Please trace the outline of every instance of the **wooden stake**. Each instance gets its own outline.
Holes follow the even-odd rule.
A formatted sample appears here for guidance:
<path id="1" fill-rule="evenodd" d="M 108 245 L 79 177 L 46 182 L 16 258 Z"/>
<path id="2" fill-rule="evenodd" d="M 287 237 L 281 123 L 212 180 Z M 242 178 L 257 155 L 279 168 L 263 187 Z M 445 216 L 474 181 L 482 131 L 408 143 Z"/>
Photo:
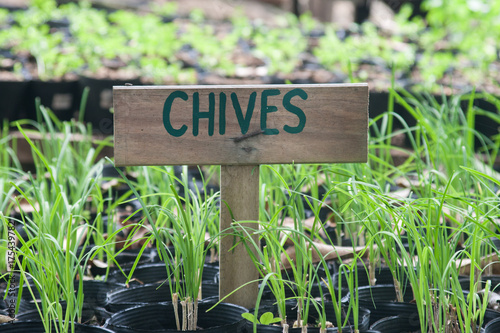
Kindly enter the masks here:
<path id="1" fill-rule="evenodd" d="M 234 215 L 235 221 L 258 221 L 259 209 L 259 165 L 240 166 L 224 165 L 221 168 L 221 203 L 220 230 L 222 231 L 230 227 L 233 221 L 228 206 Z M 220 298 L 224 297 L 242 285 L 258 278 L 258 273 L 244 246 L 240 244 L 232 250 L 234 243 L 234 238 L 230 236 L 221 238 L 220 245 L 220 285 L 219 290 Z M 249 285 L 234 293 L 224 301 L 227 302 L 237 304 L 247 308 L 254 308 L 258 291 L 258 282 Z M 247 223 L 243 224 L 255 227 L 255 223 Z"/>

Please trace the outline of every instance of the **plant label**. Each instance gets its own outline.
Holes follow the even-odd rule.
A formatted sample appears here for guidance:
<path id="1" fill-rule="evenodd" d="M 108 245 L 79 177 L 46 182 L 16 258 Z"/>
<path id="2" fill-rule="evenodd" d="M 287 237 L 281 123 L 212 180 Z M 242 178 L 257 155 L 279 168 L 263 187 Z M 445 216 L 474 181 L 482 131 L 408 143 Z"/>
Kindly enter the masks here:
<path id="1" fill-rule="evenodd" d="M 245 165 L 287 163 L 365 162 L 367 157 L 368 101 L 368 88 L 366 84 L 324 84 L 320 85 L 270 85 L 236 86 L 116 86 L 113 91 L 114 105 L 115 161 L 116 165 Z"/>

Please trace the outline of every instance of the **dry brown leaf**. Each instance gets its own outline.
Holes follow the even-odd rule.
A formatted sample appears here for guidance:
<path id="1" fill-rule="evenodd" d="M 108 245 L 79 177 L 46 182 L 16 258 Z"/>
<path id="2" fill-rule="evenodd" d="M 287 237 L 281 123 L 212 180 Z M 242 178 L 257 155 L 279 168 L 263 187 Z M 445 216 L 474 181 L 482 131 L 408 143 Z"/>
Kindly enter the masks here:
<path id="1" fill-rule="evenodd" d="M 332 260 L 340 258 L 342 259 L 346 259 L 354 257 L 354 253 L 358 254 L 364 252 L 363 257 L 368 256 L 368 249 L 363 246 L 354 247 L 349 247 L 335 246 L 321 243 L 313 242 L 314 246 L 316 247 L 319 252 L 312 250 L 312 261 L 316 263 L 320 262 L 322 257 L 325 260 Z M 295 260 L 295 255 L 296 251 L 294 246 L 290 246 L 290 247 L 286 249 L 286 253 L 292 261 Z M 285 254 L 282 254 L 281 259 L 282 264 L 283 262 L 283 269 L 287 269 L 291 268 L 290 262 L 288 260 Z"/>
<path id="2" fill-rule="evenodd" d="M 495 275 L 500 274 L 500 264 L 499 260 L 498 255 L 494 253 L 487 256 L 482 257 L 479 264 L 481 269 L 486 269 L 486 274 L 490 275 L 495 274 Z M 459 274 L 466 275 L 470 275 L 471 263 L 471 259 L 462 259 L 464 260 L 457 261 L 456 264 L 457 269 L 459 269 Z"/>
<path id="3" fill-rule="evenodd" d="M 1 315 L 0 313 L 0 324 L 8 323 L 14 321 L 19 320 L 6 315 Z"/>
<path id="4" fill-rule="evenodd" d="M 76 227 L 76 239 L 80 239 L 79 246 L 82 246 L 85 241 L 88 230 L 88 226 L 87 224 L 83 224 Z M 66 250 L 67 238 L 65 237 L 64 239 L 63 250 Z"/>
<path id="5" fill-rule="evenodd" d="M 318 233 L 322 237 L 326 237 L 324 230 L 319 226 L 321 226 L 321 222 L 320 221 L 316 221 L 316 225 L 314 224 L 315 218 L 311 217 L 302 221 L 304 229 L 312 230 L 315 226 L 318 229 L 320 229 Z M 291 229 L 295 229 L 295 224 L 294 219 L 289 217 L 285 217 L 283 220 L 283 227 L 286 227 Z M 289 246 L 293 245 L 293 241 L 289 239 L 285 242 L 285 245 Z"/>

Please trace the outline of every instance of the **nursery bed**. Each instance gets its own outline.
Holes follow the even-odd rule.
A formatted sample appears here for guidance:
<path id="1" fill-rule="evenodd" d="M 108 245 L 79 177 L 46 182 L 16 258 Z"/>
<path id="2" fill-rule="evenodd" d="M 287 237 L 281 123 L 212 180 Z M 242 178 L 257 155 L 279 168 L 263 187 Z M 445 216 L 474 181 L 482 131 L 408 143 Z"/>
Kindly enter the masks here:
<path id="1" fill-rule="evenodd" d="M 147 324 L 162 330 L 176 330 L 175 312 L 193 314 L 197 298 L 203 314 L 200 323 L 190 321 L 191 328 L 202 326 L 215 333 L 224 325 L 231 333 L 252 331 L 254 322 L 259 331 L 282 331 L 281 327 L 266 324 L 296 317 L 326 326 L 326 320 L 341 326 L 384 327 L 374 322 L 395 310 L 402 310 L 394 322 L 413 321 L 407 329 L 428 331 L 427 323 L 444 328 L 449 322 L 469 328 L 480 325 L 489 333 L 498 328 L 498 258 L 500 233 L 499 108 L 497 77 L 498 55 L 477 66 L 478 73 L 490 72 L 476 87 L 461 71 L 473 73 L 476 59 L 438 58 L 453 68 L 427 86 L 420 73 L 423 64 L 403 65 L 407 59 L 395 58 L 401 65 L 393 72 L 381 51 L 394 50 L 400 56 L 419 39 L 411 34 L 412 22 L 400 23 L 408 34 L 389 46 L 383 42 L 395 36 L 371 25 L 335 31 L 304 16 L 300 21 L 288 16 L 272 28 L 259 21 L 250 22 L 241 16 L 233 20 L 213 20 L 196 11 L 188 15 L 167 14 L 147 20 L 119 10 L 94 11 L 89 8 L 67 9 L 68 17 L 83 19 L 85 25 L 68 27 L 67 22 L 49 20 L 39 11 L 30 12 L 30 28 L 40 14 L 48 42 L 55 36 L 71 41 L 83 28 L 85 32 L 77 44 L 80 50 L 119 50 L 108 30 L 97 48 L 88 47 L 100 33 L 84 29 L 98 26 L 132 36 L 125 51 L 108 59 L 102 54 L 84 54 L 101 67 L 92 79 L 106 86 L 84 90 L 90 74 L 74 68 L 71 83 L 66 75 L 40 80 L 34 47 L 20 50 L 22 43 L 0 52 L 10 60 L 1 62 L 11 75 L 19 58 L 25 75 L 19 78 L 31 96 L 20 94 L 24 114 L 10 104 L 10 120 L 31 116 L 0 127 L 0 294 L 7 297 L 0 304 L 0 315 L 19 315 L 19 322 L 0 325 L 0 331 L 47 330 L 48 326 L 82 321 L 75 331 L 144 332 Z M 214 312 L 216 320 L 205 317 L 204 310 L 215 304 L 221 282 L 217 260 L 221 204 L 220 166 L 193 166 L 115 167 L 112 155 L 111 85 L 117 84 L 338 83 L 367 80 L 371 86 L 370 115 L 367 162 L 356 164 L 260 164 L 258 220 L 235 222 L 226 230 L 232 239 L 244 245 L 260 275 L 261 305 L 270 313 L 225 304 Z M 377 49 L 363 48 L 363 58 L 352 49 L 342 49 L 341 55 L 350 54 L 356 59 L 351 63 L 326 57 L 337 47 L 366 40 L 369 35 Z M 59 90 L 41 105 L 32 98 L 35 86 L 64 82 L 73 89 L 73 96 Z M 160 35 L 162 44 L 177 47 L 156 63 L 139 63 L 166 49 L 142 48 L 144 39 Z M 28 21 L 7 14 L 7 20 L 0 20 L 0 26 L 15 29 Z M 437 53 L 465 54 L 449 47 L 453 39 L 442 38 Z M 373 310 L 373 317 L 363 310 L 383 300 L 385 312 Z M 105 76 L 121 73 L 126 65 L 134 66 L 131 77 Z M 163 30 L 133 38 L 137 31 L 174 28 L 175 32 Z M 382 295 L 372 299 L 371 285 L 381 285 Z M 416 63 L 429 54 L 417 48 L 414 55 Z M 179 72 L 163 72 L 162 62 Z M 490 303 L 484 295 L 487 288 L 493 291 Z M 322 56 L 317 47 L 326 42 Z M 24 321 L 44 317 L 42 322 Z M 498 44 L 488 44 L 498 53 Z M 175 311 L 176 297 L 181 301 Z"/>

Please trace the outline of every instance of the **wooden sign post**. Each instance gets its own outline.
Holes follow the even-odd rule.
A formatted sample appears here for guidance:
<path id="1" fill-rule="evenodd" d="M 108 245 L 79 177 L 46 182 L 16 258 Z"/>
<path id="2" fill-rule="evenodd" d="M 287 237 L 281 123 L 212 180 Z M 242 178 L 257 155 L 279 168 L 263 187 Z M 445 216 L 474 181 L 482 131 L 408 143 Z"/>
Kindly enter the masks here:
<path id="1" fill-rule="evenodd" d="M 221 200 L 230 207 L 236 221 L 257 221 L 259 213 L 259 164 L 367 162 L 368 106 L 368 88 L 366 84 L 322 84 L 318 85 L 193 86 L 118 86 L 113 88 L 114 106 L 114 156 L 116 166 L 137 165 L 221 165 Z M 220 297 L 224 297 L 245 283 L 257 279 L 259 275 L 242 245 L 229 252 L 233 245 L 233 237 L 224 237 L 220 245 Z M 250 308 L 254 306 L 257 294 L 257 283 L 242 289 L 225 300 Z M 220 227 L 224 231 L 233 221 L 225 204 L 221 204 Z"/>

